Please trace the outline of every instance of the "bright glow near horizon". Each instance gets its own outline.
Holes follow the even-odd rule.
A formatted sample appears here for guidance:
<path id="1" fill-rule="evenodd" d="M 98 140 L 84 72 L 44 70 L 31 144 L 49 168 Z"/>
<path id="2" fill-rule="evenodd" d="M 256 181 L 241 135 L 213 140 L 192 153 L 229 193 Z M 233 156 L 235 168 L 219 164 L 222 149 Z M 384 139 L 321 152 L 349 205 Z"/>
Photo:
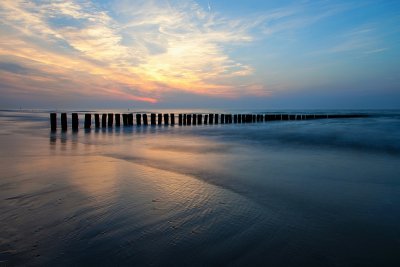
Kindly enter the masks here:
<path id="1" fill-rule="evenodd" d="M 99 104 L 108 101 L 117 105 L 148 103 L 171 106 L 175 103 L 184 101 L 189 105 L 229 103 L 233 105 L 243 102 L 248 106 L 267 100 L 289 106 L 292 101 L 305 101 L 304 94 L 316 95 L 322 101 L 339 101 L 343 99 L 363 97 L 366 106 L 379 100 L 382 107 L 392 107 L 391 98 L 399 95 L 400 83 L 399 74 L 400 2 L 396 1 L 286 1 L 273 4 L 262 1 L 248 1 L 240 3 L 233 1 L 169 1 L 165 0 L 105 1 L 25 1 L 3 0 L 0 4 L 0 88 L 2 96 L 1 105 L 5 107 L 17 107 L 21 105 L 62 106 L 74 106 L 79 99 L 81 105 L 85 103 L 82 99 L 97 100 Z"/>

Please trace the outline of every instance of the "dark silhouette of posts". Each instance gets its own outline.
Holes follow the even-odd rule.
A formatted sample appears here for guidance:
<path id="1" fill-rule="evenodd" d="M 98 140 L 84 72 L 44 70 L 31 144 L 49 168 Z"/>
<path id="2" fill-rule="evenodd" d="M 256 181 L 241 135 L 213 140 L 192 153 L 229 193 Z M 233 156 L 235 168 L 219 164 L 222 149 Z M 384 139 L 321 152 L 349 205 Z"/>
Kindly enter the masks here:
<path id="1" fill-rule="evenodd" d="M 126 126 L 124 127 L 128 126 L 128 114 L 122 114 L 123 122 L 123 126 Z"/>
<path id="2" fill-rule="evenodd" d="M 61 125 L 62 131 L 67 131 L 67 114 L 65 113 L 61 113 Z"/>
<path id="3" fill-rule="evenodd" d="M 209 114 L 209 124 L 213 124 L 214 122 L 214 115 L 213 114 Z"/>
<path id="4" fill-rule="evenodd" d="M 238 116 L 238 123 L 242 123 L 242 115 L 240 114 L 236 115 Z"/>
<path id="5" fill-rule="evenodd" d="M 225 114 L 221 114 L 221 124 L 224 124 L 225 122 Z"/>
<path id="6" fill-rule="evenodd" d="M 187 117 L 187 125 L 191 125 L 192 121 L 192 117 L 191 114 L 188 114 Z"/>
<path id="7" fill-rule="evenodd" d="M 136 125 L 140 126 L 142 124 L 141 119 L 141 114 L 136 114 Z"/>
<path id="8" fill-rule="evenodd" d="M 187 125 L 187 114 L 183 114 L 183 125 Z"/>
<path id="9" fill-rule="evenodd" d="M 95 114 L 95 128 L 100 128 L 100 118 L 99 114 Z"/>
<path id="10" fill-rule="evenodd" d="M 162 114 L 158 114 L 158 125 L 161 125 L 162 123 Z"/>
<path id="11" fill-rule="evenodd" d="M 215 114 L 214 117 L 215 124 L 218 124 L 219 122 L 219 115 L 217 114 Z"/>
<path id="12" fill-rule="evenodd" d="M 142 117 L 143 115 L 143 123 L 146 127 L 148 124 L 148 119 L 147 114 L 143 114 Z"/>
<path id="13" fill-rule="evenodd" d="M 113 113 L 109 113 L 108 116 L 108 127 L 112 128 L 111 127 L 113 126 L 114 120 L 114 114 Z"/>
<path id="14" fill-rule="evenodd" d="M 182 122 L 183 115 L 181 114 L 180 114 L 178 116 L 178 124 L 180 125 L 184 124 Z"/>
<path id="15" fill-rule="evenodd" d="M 204 124 L 207 125 L 208 121 L 208 116 L 209 115 L 205 114 Z"/>
<path id="16" fill-rule="evenodd" d="M 169 118 L 167 113 L 163 115 L 164 117 L 164 125 L 168 125 L 169 123 Z"/>
<path id="17" fill-rule="evenodd" d="M 57 129 L 57 114 L 55 113 L 50 113 L 50 117 L 51 131 L 56 131 Z"/>
<path id="18" fill-rule="evenodd" d="M 90 129 L 91 127 L 91 114 L 85 114 L 84 128 L 86 129 Z"/>
<path id="19" fill-rule="evenodd" d="M 72 113 L 72 129 L 73 131 L 77 131 L 79 126 L 79 122 L 78 115 L 77 113 Z"/>
<path id="20" fill-rule="evenodd" d="M 152 126 L 156 125 L 156 114 L 152 113 L 151 112 L 150 118 L 151 116 L 151 124 Z"/>
<path id="21" fill-rule="evenodd" d="M 197 115 L 195 114 L 191 115 L 193 116 L 192 124 L 195 125 L 197 125 Z"/>
<path id="22" fill-rule="evenodd" d="M 238 123 L 238 115 L 236 114 L 234 114 L 234 122 L 235 124 Z"/>
<path id="23" fill-rule="evenodd" d="M 171 125 L 175 125 L 175 114 L 173 113 L 170 114 L 171 121 Z"/>
<path id="24" fill-rule="evenodd" d="M 121 123 L 120 118 L 120 114 L 115 114 L 116 127 L 120 127 Z"/>
<path id="25" fill-rule="evenodd" d="M 197 117 L 197 123 L 198 125 L 202 125 L 202 114 L 198 114 Z"/>
<path id="26" fill-rule="evenodd" d="M 107 114 L 102 114 L 102 128 L 105 128 L 106 126 L 106 122 Z"/>
<path id="27" fill-rule="evenodd" d="M 127 117 L 128 122 L 128 126 L 133 126 L 133 114 L 128 114 Z"/>

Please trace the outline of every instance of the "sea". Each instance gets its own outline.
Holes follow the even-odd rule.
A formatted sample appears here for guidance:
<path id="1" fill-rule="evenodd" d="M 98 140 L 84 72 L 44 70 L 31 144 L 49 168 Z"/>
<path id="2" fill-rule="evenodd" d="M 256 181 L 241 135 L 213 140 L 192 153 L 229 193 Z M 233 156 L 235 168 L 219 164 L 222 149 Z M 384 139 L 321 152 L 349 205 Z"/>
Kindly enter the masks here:
<path id="1" fill-rule="evenodd" d="M 172 110 L 132 110 L 0 110 L 0 266 L 297 266 L 380 266 L 400 266 L 400 110 Z M 164 125 L 83 129 L 84 113 L 197 113 L 308 114 L 357 113 L 369 115 L 368 117 L 286 121 L 272 121 L 256 123 L 178 126 Z M 68 132 L 50 132 L 49 112 L 68 113 L 69 124 L 72 112 L 79 112 L 80 129 L 74 133 L 69 126 Z"/>

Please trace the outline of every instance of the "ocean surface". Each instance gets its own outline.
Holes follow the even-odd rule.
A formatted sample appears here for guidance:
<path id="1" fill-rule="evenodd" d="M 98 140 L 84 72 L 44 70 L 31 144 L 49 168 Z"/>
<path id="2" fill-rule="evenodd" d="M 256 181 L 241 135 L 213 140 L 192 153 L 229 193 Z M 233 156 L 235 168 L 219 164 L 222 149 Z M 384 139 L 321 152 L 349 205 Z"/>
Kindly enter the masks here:
<path id="1" fill-rule="evenodd" d="M 49 110 L 0 110 L 0 266 L 308 266 L 400 266 L 400 110 L 383 111 L 375 110 L 351 111 L 372 115 L 367 118 L 285 121 L 245 124 L 186 126 L 140 126 L 83 130 L 83 112 L 103 113 L 103 110 L 80 110 L 80 130 L 51 133 L 49 127 Z M 257 113 L 276 112 L 267 110 L 212 110 L 213 113 Z M 157 112 L 210 112 L 210 110 L 153 110 Z M 336 111 L 285 111 L 281 113 L 332 113 Z M 150 110 L 134 110 L 133 112 L 150 112 Z"/>

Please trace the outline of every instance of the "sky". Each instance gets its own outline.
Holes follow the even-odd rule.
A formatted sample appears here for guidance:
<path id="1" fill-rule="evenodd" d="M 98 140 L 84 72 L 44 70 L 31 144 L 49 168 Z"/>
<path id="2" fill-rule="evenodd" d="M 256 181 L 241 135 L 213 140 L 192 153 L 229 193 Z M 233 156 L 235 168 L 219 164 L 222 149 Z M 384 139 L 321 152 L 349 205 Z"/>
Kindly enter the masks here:
<path id="1" fill-rule="evenodd" d="M 33 1 L 1 0 L 0 8 L 0 108 L 233 108 L 330 108 L 400 108 L 400 1 L 363 0 L 331 1 L 278 1 L 256 0 L 239 1 L 217 0 L 212 1 L 172 0 L 133 0 Z"/>

